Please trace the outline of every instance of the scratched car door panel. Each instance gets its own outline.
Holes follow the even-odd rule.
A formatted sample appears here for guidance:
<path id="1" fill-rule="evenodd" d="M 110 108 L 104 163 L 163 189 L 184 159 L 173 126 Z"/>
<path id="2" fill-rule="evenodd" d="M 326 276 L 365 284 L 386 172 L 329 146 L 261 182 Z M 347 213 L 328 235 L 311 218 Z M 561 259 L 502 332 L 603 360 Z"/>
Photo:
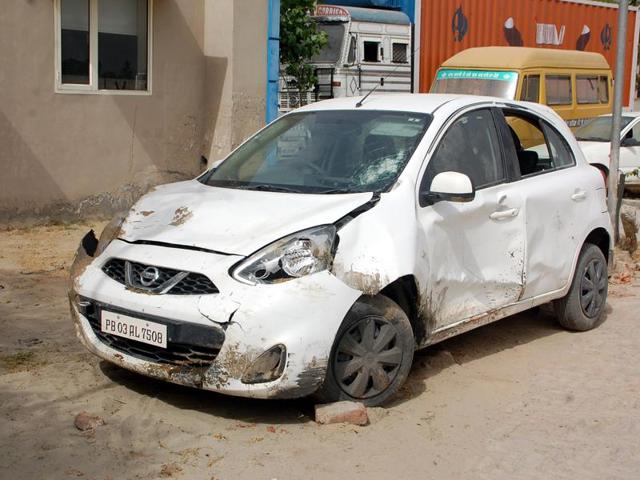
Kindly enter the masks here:
<path id="1" fill-rule="evenodd" d="M 522 198 L 517 188 L 506 182 L 507 175 L 497 130 L 490 109 L 482 109 L 464 113 L 449 125 L 429 161 L 421 182 L 421 190 L 428 189 L 434 176 L 445 171 L 455 171 L 468 175 L 476 189 L 475 199 L 467 203 L 444 201 L 418 209 L 418 219 L 423 237 L 421 243 L 424 249 L 420 265 L 422 271 L 419 277 L 423 304 L 423 314 L 428 320 L 429 333 L 467 319 L 516 302 L 522 293 L 524 254 L 524 218 L 521 214 Z"/>

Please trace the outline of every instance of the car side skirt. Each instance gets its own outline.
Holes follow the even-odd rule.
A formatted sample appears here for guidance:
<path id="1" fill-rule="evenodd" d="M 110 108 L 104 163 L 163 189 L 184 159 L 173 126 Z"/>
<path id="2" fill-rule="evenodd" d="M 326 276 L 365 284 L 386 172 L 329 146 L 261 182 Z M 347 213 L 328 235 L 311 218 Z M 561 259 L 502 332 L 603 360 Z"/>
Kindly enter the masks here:
<path id="1" fill-rule="evenodd" d="M 458 335 L 494 322 L 504 318 L 510 316 L 563 297 L 566 293 L 568 287 L 564 287 L 555 291 L 531 298 L 463 320 L 459 322 L 437 329 L 426 338 L 424 343 L 419 346 L 419 348 L 424 348 L 443 341 Z"/>

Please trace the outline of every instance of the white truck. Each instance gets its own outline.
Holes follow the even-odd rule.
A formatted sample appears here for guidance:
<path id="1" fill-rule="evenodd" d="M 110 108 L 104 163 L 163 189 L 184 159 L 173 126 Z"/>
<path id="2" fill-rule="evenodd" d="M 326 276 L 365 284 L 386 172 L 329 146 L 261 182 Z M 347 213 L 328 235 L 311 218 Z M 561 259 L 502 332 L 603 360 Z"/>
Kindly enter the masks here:
<path id="1" fill-rule="evenodd" d="M 411 60 L 412 56 L 411 25 L 408 15 L 398 11 L 346 6 L 317 5 L 313 18 L 319 29 L 328 35 L 328 43 L 319 54 L 312 58 L 310 63 L 315 67 L 317 82 L 314 88 L 302 93 L 302 97 L 291 78 L 281 73 L 279 103 L 281 113 L 285 113 L 300 106 L 324 99 L 364 95 L 377 85 L 376 93 L 412 93 L 412 73 Z"/>

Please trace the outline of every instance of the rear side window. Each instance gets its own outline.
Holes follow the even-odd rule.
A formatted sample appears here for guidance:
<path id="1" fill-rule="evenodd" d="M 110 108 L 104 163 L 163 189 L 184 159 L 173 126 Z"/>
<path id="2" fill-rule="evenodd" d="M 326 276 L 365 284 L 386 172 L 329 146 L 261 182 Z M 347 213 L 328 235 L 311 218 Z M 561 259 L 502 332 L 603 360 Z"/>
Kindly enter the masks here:
<path id="1" fill-rule="evenodd" d="M 521 96 L 521 100 L 525 101 L 534 102 L 539 102 L 540 76 L 538 75 L 528 75 L 524 77 L 522 88 Z"/>
<path id="2" fill-rule="evenodd" d="M 421 186 L 422 190 L 428 190 L 434 177 L 439 173 L 447 171 L 453 171 L 466 174 L 472 181 L 476 189 L 478 189 L 499 183 L 505 179 L 505 175 L 497 132 L 491 111 L 487 109 L 483 109 L 464 114 L 449 127 L 429 162 Z"/>
<path id="3" fill-rule="evenodd" d="M 551 154 L 552 164 L 552 168 L 561 168 L 574 165 L 575 164 L 575 160 L 569 147 L 565 141 L 557 131 L 543 121 L 542 126 Z"/>
<path id="4" fill-rule="evenodd" d="M 568 105 L 572 103 L 571 77 L 568 75 L 547 75 L 545 78 L 546 102 L 549 105 Z"/>
<path id="5" fill-rule="evenodd" d="M 598 76 L 576 76 L 576 86 L 577 104 L 595 104 L 599 103 L 598 80 Z"/>

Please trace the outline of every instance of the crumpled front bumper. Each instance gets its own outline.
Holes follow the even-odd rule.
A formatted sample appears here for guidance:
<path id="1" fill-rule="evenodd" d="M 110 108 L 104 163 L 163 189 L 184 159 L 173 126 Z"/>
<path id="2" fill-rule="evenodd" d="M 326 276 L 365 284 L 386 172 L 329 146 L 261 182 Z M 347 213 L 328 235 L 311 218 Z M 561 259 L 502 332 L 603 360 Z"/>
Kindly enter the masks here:
<path id="1" fill-rule="evenodd" d="M 136 372 L 168 381 L 233 395 L 261 398 L 287 398 L 305 396 L 317 390 L 324 380 L 328 360 L 336 333 L 344 317 L 360 294 L 327 271 L 273 285 L 246 285 L 235 280 L 229 274 L 229 269 L 243 257 L 152 245 L 134 245 L 116 239 L 94 260 L 80 247 L 72 269 L 71 310 L 78 336 L 86 347 L 97 356 Z M 77 304 L 82 297 L 131 312 L 220 329 L 224 334 L 224 341 L 214 362 L 204 368 L 149 361 L 112 348 L 101 341 Z M 205 295 L 153 295 L 130 290 L 105 274 L 101 268 L 109 258 L 121 258 L 146 264 L 206 274 L 216 285 L 221 293 Z M 282 375 L 275 380 L 262 383 L 243 383 L 242 376 L 260 355 L 275 345 L 284 345 L 286 349 L 286 363 Z"/>

